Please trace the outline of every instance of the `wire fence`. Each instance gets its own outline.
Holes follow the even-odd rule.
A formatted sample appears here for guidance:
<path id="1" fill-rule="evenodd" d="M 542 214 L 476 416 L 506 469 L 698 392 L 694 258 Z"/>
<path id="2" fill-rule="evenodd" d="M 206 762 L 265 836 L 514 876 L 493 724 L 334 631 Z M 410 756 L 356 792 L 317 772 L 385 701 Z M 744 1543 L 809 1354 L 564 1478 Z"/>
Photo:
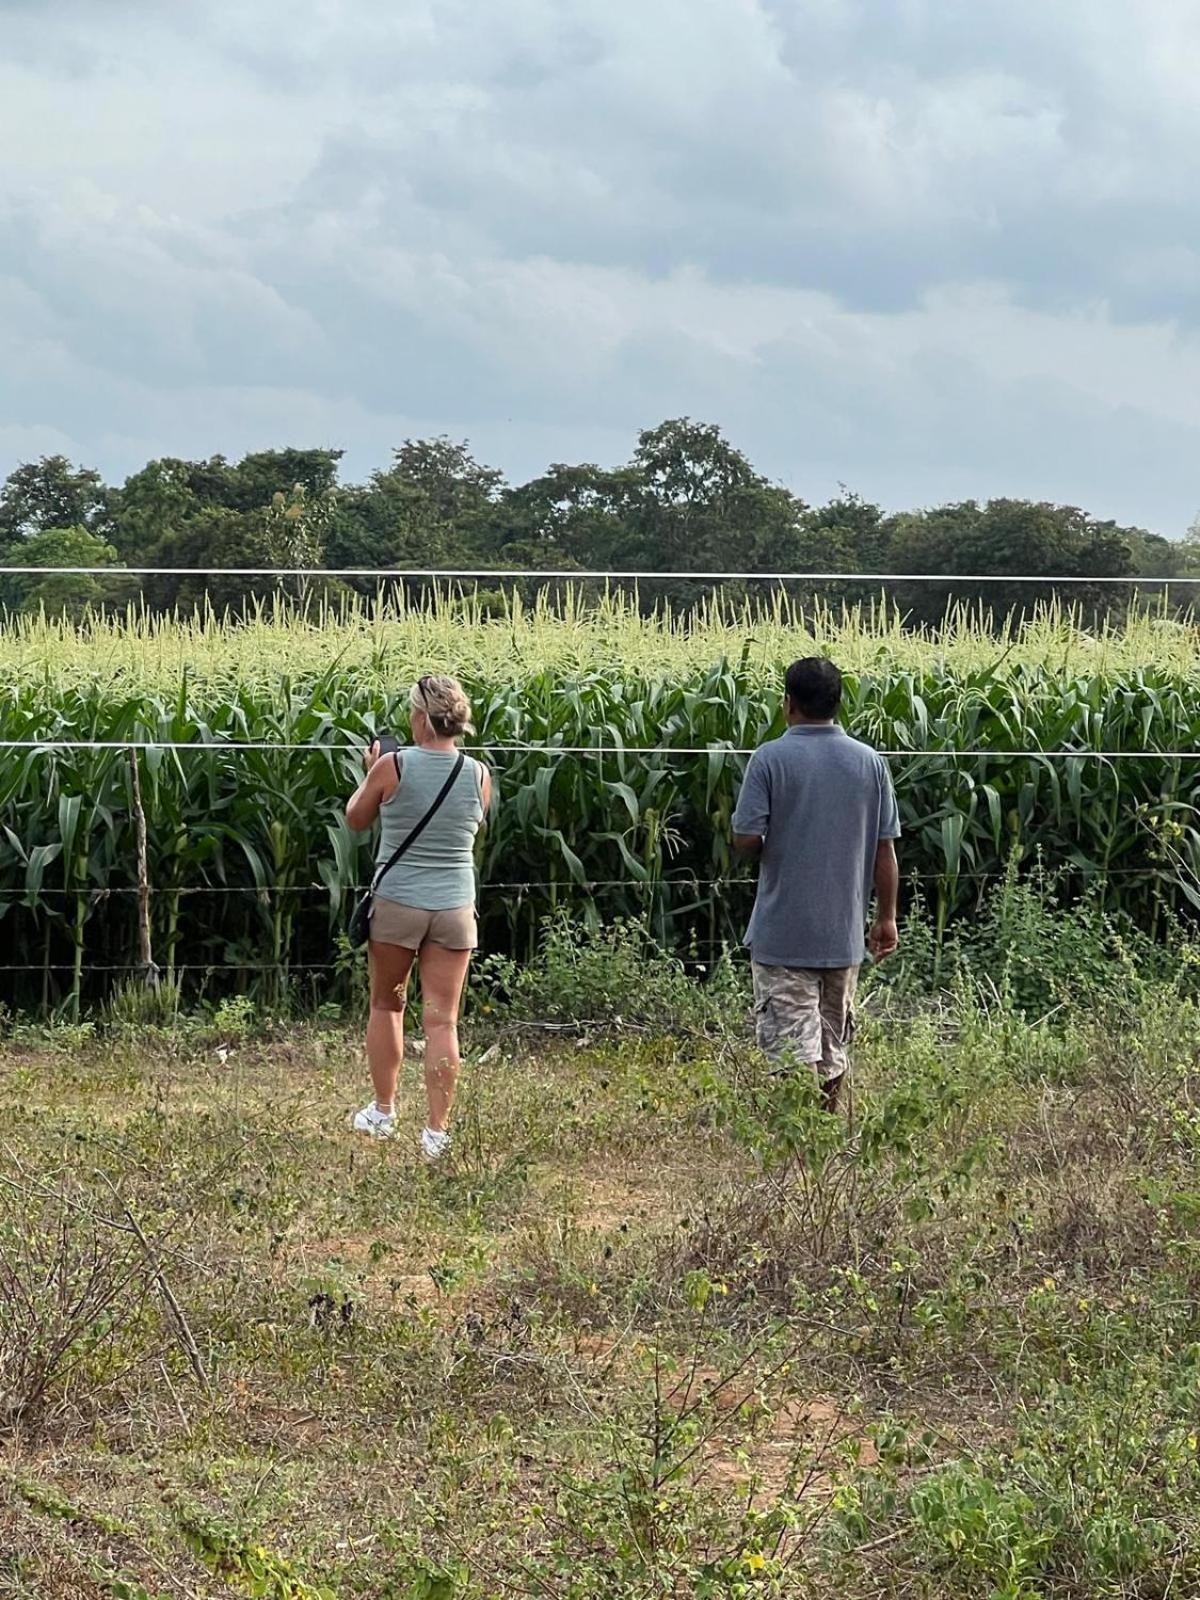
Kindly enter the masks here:
<path id="1" fill-rule="evenodd" d="M 229 898 L 250 896 L 261 902 L 290 897 L 333 898 L 328 884 L 264 885 L 138 885 L 39 887 L 34 896 L 18 889 L 0 889 L 0 904 L 31 904 L 47 900 L 95 904 L 113 898 L 149 901 L 159 898 L 175 900 L 198 896 Z M 754 885 L 752 876 L 729 876 L 661 878 L 650 882 L 629 878 L 575 880 L 567 878 L 479 882 L 479 907 L 485 913 L 493 896 L 564 892 L 586 896 L 609 888 L 641 898 L 711 892 L 716 898 L 746 896 Z M 169 970 L 176 979 L 191 974 L 269 974 L 278 978 L 307 973 L 345 973 L 345 960 L 316 961 L 284 954 L 273 960 L 246 959 L 168 960 Z M 1059 875 L 1081 877 L 1098 884 L 1110 879 L 1152 881 L 1172 880 L 1180 873 L 1165 864 L 1158 867 L 1088 867 L 1069 863 Z M 19 975 L 81 974 L 77 961 L 41 960 L 0 962 L 0 974 Z M 147 965 L 145 961 L 98 962 L 88 957 L 83 965 L 83 977 L 144 974 Z M 706 952 L 735 950 L 741 941 L 729 932 L 719 937 L 690 936 L 685 943 L 692 958 Z M 998 883 L 1005 875 L 1002 867 L 990 871 L 962 870 L 949 874 L 956 882 L 982 885 Z M 910 887 L 944 883 L 947 873 L 913 872 L 903 874 Z M 366 891 L 367 885 L 344 885 L 339 892 L 348 900 Z M 64 915 L 59 931 L 69 936 L 70 924 Z"/>
<path id="2" fill-rule="evenodd" d="M 610 888 L 646 895 L 710 890 L 743 892 L 754 881 L 749 875 L 717 877 L 658 877 L 650 881 L 629 877 L 619 879 L 559 878 L 505 882 L 482 879 L 478 887 L 481 896 L 570 890 L 587 894 Z M 85 899 L 96 903 L 114 897 L 188 898 L 198 896 L 248 896 L 260 899 L 291 896 L 330 897 L 330 887 L 323 883 L 304 884 L 226 885 L 118 885 L 69 888 L 57 886 L 38 887 L 35 898 Z M 1172 875 L 1168 867 L 1086 867 L 1075 864 L 1062 870 L 1080 877 L 1115 878 L 1149 881 Z M 961 870 L 954 873 L 921 871 L 904 872 L 907 883 L 940 883 L 950 876 L 961 882 L 994 883 L 1004 870 L 999 867 L 992 870 Z M 30 897 L 28 890 L 0 888 L 0 901 L 25 903 Z M 339 892 L 346 896 L 365 893 L 370 884 L 339 885 Z"/>
<path id="3" fill-rule="evenodd" d="M 676 569 L 480 568 L 259 567 L 63 566 L 5 565 L 4 574 L 28 576 L 153 577 L 222 577 L 317 580 L 325 578 L 390 581 L 481 582 L 487 580 L 512 583 L 520 581 L 754 583 L 775 584 L 838 583 L 970 585 L 1039 585 L 1053 587 L 1113 586 L 1131 588 L 1200 584 L 1200 575 L 1121 575 L 960 573 L 725 571 Z"/>
<path id="4" fill-rule="evenodd" d="M 126 753 L 149 750 L 204 753 L 259 752 L 361 755 L 366 747 L 363 742 L 322 743 L 281 741 L 240 741 L 96 740 L 22 738 L 0 740 L 0 750 L 23 750 L 35 752 L 120 750 Z M 1184 751 L 1153 747 L 1131 749 L 1043 748 L 1010 749 L 991 745 L 965 748 L 931 747 L 879 748 L 876 753 L 889 760 L 949 759 L 1076 760 L 1156 760 L 1200 761 L 1200 749 Z M 557 758 L 671 757 L 688 758 L 719 756 L 750 757 L 759 747 L 715 743 L 702 746 L 578 745 L 542 743 L 518 743 L 467 746 L 470 754 L 483 758 L 516 755 L 538 755 Z"/>
<path id="5" fill-rule="evenodd" d="M 1078 574 L 966 574 L 859 572 L 756 572 L 629 569 L 519 568 L 211 567 L 42 567 L 30 565 L 7 568 L 8 574 L 32 577 L 330 579 L 457 584 L 507 582 L 750 584 L 979 585 L 1160 589 L 1200 583 L 1200 575 L 1086 577 Z M 362 752 L 362 742 L 338 736 L 329 741 L 122 738 L 85 739 L 49 736 L 0 739 L 0 752 L 37 758 L 104 752 L 148 752 L 229 757 L 252 754 L 320 756 L 346 760 Z M 0 906 L 96 904 L 112 897 L 141 898 L 146 904 L 203 897 L 254 897 L 258 902 L 311 900 L 360 894 L 365 886 L 349 884 L 129 884 L 0 889 Z M 1200 761 L 1200 749 L 1139 748 L 1006 748 L 990 745 L 954 746 L 882 748 L 878 753 L 912 771 L 911 763 L 939 763 L 951 770 L 961 762 L 1148 763 L 1185 766 Z M 665 765 L 679 761 L 750 758 L 757 747 L 730 743 L 637 745 L 621 743 L 562 744 L 546 741 L 480 743 L 471 754 L 502 764 L 519 757 L 543 763 L 571 760 Z M 619 878 L 558 877 L 481 883 L 481 896 L 529 897 L 567 892 L 587 896 L 613 890 L 636 899 L 707 894 L 733 899 L 748 892 L 750 877 L 656 876 L 645 882 L 632 875 Z M 287 953 L 271 961 L 171 961 L 173 973 L 327 973 L 345 970 L 340 962 L 291 959 Z M 1160 882 L 1173 876 L 1170 866 L 1088 867 L 1066 863 L 1063 872 L 1087 879 Z M 995 883 L 1000 870 L 906 873 L 909 883 Z M 42 961 L 0 963 L 0 973 L 79 973 L 79 962 Z M 87 974 L 131 974 L 146 970 L 144 962 L 96 963 L 87 960 Z M 691 939 L 694 950 L 728 948 L 727 939 Z M 65 914 L 58 927 L 70 933 Z"/>

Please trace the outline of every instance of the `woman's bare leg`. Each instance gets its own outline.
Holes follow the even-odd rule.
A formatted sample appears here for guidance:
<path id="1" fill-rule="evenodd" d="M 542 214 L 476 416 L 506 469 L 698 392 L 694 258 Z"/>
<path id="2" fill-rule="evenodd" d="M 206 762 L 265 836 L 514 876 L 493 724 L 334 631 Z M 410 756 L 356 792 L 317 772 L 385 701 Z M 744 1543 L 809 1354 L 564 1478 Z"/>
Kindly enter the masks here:
<path id="1" fill-rule="evenodd" d="M 429 1114 L 428 1127 L 436 1132 L 445 1131 L 453 1106 L 460 1063 L 458 1032 L 459 1009 L 471 957 L 470 950 L 453 950 L 427 943 L 420 952 L 420 971 L 423 1024 L 426 1043 L 425 1077 Z"/>
<path id="2" fill-rule="evenodd" d="M 416 952 L 400 946 L 371 941 L 369 945 L 370 1011 L 366 1040 L 367 1055 L 375 1094 L 375 1106 L 381 1113 L 394 1112 L 396 1086 L 404 1055 L 404 1016 L 408 980 Z"/>

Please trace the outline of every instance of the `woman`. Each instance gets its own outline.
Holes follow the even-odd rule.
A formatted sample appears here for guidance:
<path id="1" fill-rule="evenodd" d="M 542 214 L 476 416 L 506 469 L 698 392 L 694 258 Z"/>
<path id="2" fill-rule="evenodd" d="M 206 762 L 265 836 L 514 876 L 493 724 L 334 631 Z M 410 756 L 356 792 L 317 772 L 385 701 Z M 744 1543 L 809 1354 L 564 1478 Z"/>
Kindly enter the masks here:
<path id="1" fill-rule="evenodd" d="M 369 938 L 370 1014 L 366 1043 L 375 1099 L 352 1118 L 354 1129 L 380 1138 L 395 1134 L 395 1092 L 404 1052 L 403 1023 L 409 974 L 418 957 L 422 995 L 428 1120 L 420 1141 L 425 1158 L 436 1161 L 449 1150 L 448 1124 L 459 1070 L 458 1015 L 471 954 L 477 945 L 473 846 L 492 798 L 490 773 L 475 759 L 460 756 L 456 741 L 471 728 L 471 710 L 460 683 L 447 676 L 424 676 L 409 694 L 413 745 L 383 758 L 374 743 L 363 760 L 367 775 L 346 808 L 348 827 L 361 833 L 381 819 L 377 871 L 421 823 L 441 795 L 441 802 L 407 852 L 374 887 Z"/>

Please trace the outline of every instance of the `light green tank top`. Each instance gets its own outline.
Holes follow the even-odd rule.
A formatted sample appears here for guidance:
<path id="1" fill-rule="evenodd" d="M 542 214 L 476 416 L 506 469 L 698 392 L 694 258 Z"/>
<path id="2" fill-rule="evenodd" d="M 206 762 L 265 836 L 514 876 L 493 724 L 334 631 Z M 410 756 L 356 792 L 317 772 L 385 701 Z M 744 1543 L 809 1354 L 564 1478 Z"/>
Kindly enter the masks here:
<path id="1" fill-rule="evenodd" d="M 455 909 L 475 903 L 476 889 L 473 848 L 484 815 L 481 792 L 482 764 L 468 756 L 455 784 L 430 823 L 397 865 L 385 875 L 375 892 L 383 899 L 430 911 Z M 442 788 L 457 759 L 457 754 L 410 747 L 400 752 L 400 784 L 380 809 L 381 835 L 376 860 L 377 871 L 418 824 Z"/>

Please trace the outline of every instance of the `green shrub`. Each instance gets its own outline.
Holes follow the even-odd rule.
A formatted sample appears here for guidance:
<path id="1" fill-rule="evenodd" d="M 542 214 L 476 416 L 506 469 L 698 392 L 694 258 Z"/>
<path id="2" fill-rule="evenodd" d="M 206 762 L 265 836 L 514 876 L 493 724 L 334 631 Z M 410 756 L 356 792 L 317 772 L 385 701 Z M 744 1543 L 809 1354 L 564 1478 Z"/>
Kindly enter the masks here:
<path id="1" fill-rule="evenodd" d="M 690 972 L 682 960 L 662 949 L 643 920 L 621 918 L 595 932 L 562 909 L 543 926 L 541 942 L 531 960 L 524 964 L 496 955 L 479 961 L 474 980 L 477 1007 L 482 1015 L 497 1021 L 536 1022 L 584 1030 L 597 1025 L 622 1025 L 685 1032 L 722 1028 L 743 1021 L 749 1009 L 748 975 L 724 955 L 712 971 L 696 966 Z"/>

